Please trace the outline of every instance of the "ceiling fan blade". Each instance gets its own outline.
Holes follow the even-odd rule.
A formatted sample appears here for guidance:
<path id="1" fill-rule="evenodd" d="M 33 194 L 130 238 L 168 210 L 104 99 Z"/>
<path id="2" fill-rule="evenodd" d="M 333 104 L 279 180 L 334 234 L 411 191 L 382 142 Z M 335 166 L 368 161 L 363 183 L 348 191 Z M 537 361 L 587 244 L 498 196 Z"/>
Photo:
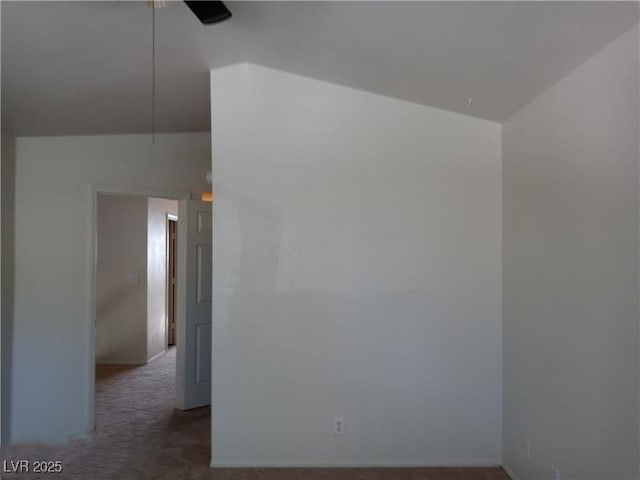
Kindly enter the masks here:
<path id="1" fill-rule="evenodd" d="M 203 24 L 214 24 L 225 20 L 233 16 L 227 8 L 222 1 L 190 1 L 184 0 L 187 5 Z"/>

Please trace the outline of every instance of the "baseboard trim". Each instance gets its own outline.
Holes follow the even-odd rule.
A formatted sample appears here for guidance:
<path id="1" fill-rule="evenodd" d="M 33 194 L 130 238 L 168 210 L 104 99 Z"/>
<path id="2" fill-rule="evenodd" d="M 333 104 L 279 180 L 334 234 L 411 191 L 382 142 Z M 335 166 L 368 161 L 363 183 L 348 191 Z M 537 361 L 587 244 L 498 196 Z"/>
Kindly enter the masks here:
<path id="1" fill-rule="evenodd" d="M 154 361 L 167 353 L 167 351 L 166 349 L 161 352 L 160 352 L 149 359 L 148 359 L 146 363 L 148 364 Z"/>
<path id="2" fill-rule="evenodd" d="M 210 462 L 210 468 L 416 468 L 439 467 L 501 467 L 501 459 L 448 459 L 408 460 L 334 460 L 316 461 L 310 460 L 274 461 L 244 461 L 220 459 L 212 459 Z"/>
<path id="3" fill-rule="evenodd" d="M 505 472 L 509 477 L 512 480 L 519 480 L 519 478 L 513 471 L 509 466 L 503 463 L 501 466 Z M 632 478 L 626 479 L 618 479 L 621 480 L 640 480 L 636 477 Z M 589 478 L 590 479 L 583 479 L 586 480 L 608 480 L 602 478 L 598 479 L 594 478 L 593 479 Z M 538 479 L 534 479 L 537 480 L 545 480 L 544 478 L 540 478 Z"/>
<path id="4" fill-rule="evenodd" d="M 104 360 L 96 361 L 96 366 L 129 366 L 136 367 L 145 365 L 146 361 L 143 363 L 127 360 L 108 360 Z"/>
<path id="5" fill-rule="evenodd" d="M 507 474 L 510 478 L 512 480 L 519 480 L 519 478 L 517 476 L 509 466 L 503 463 L 502 465 L 501 465 L 503 469 Z"/>

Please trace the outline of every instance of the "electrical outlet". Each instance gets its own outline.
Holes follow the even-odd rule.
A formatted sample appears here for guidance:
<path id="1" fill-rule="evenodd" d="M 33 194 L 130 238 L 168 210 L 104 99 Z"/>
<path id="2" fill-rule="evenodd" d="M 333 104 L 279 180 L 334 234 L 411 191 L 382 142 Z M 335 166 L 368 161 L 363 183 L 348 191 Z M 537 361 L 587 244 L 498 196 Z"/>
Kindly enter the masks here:
<path id="1" fill-rule="evenodd" d="M 527 439 L 526 442 L 526 457 L 527 461 L 531 460 L 531 443 L 529 439 Z"/>
<path id="2" fill-rule="evenodd" d="M 343 417 L 334 417 L 333 421 L 334 425 L 334 435 L 344 435 L 345 426 Z"/>
<path id="3" fill-rule="evenodd" d="M 552 465 L 551 467 L 553 475 L 554 475 L 554 480 L 560 480 L 560 472 L 558 468 Z"/>

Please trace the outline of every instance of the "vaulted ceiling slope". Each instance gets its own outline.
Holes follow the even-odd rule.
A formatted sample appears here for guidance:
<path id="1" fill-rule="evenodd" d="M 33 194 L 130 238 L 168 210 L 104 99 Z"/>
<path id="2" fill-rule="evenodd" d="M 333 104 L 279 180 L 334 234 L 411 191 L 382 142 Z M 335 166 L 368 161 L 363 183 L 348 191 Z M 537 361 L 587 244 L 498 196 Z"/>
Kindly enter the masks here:
<path id="1" fill-rule="evenodd" d="M 168 6 L 156 12 L 156 131 L 209 131 L 209 69 L 247 61 L 405 100 L 500 122 L 638 22 L 639 4 L 603 2 L 226 2 L 234 17 L 221 24 L 205 26 L 199 23 L 183 2 L 168 2 Z M 151 128 L 152 10 L 142 1 L 81 2 L 2 2 L 2 129 L 21 136 L 149 132 Z M 473 98 L 472 110 L 467 110 L 467 98 Z"/>

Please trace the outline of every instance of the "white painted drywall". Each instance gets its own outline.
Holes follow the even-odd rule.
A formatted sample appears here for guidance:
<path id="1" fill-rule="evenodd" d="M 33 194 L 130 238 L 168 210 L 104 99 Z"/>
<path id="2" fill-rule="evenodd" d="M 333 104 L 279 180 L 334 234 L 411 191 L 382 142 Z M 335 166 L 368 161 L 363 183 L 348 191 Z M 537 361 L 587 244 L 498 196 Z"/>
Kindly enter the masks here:
<path id="1" fill-rule="evenodd" d="M 343 465 L 500 464 L 501 453 L 500 125 L 244 63 L 212 72 L 214 226 L 213 464 L 218 465 Z M 333 435 L 333 416 L 345 417 L 346 435 Z"/>
<path id="2" fill-rule="evenodd" d="M 551 464 L 560 470 L 562 480 L 609 479 L 638 479 L 638 382 L 639 378 L 638 323 L 639 192 L 638 179 L 639 84 L 638 31 L 635 27 L 510 118 L 503 126 L 503 275 L 504 371 L 504 461 L 521 480 L 552 478 Z M 526 440 L 531 441 L 531 459 L 526 456 Z"/>
<path id="3" fill-rule="evenodd" d="M 0 435 L 0 445 L 6 445 L 9 434 L 9 427 L 8 414 L 10 407 L 10 383 L 11 373 L 10 369 L 12 348 L 11 341 L 13 329 L 13 281 L 15 261 L 12 254 L 15 242 L 14 231 L 15 214 L 14 210 L 15 198 L 15 137 L 3 131 L 1 137 L 1 163 L 0 167 L 1 175 L 1 229 L 1 255 L 2 261 L 0 282 L 1 310 L 1 337 L 0 374 L 2 385 L 0 396 L 0 420 L 2 428 Z"/>
<path id="4" fill-rule="evenodd" d="M 147 359 L 147 223 L 148 199 L 141 197 L 106 195 L 98 195 L 97 208 L 97 253 L 96 276 L 96 325 L 95 354 L 97 363 L 111 364 L 145 364 Z"/>
<path id="5" fill-rule="evenodd" d="M 166 350 L 167 304 L 167 214 L 178 215 L 178 205 L 177 201 L 155 198 L 148 198 L 147 240 L 147 360 L 151 360 Z"/>
<path id="6" fill-rule="evenodd" d="M 4 296 L 2 277 L 2 260 L 3 255 L 0 255 L 0 447 L 4 444 L 3 438 L 4 438 L 2 425 L 4 424 L 3 413 L 4 409 L 2 407 L 3 403 L 3 391 L 7 390 L 6 388 L 2 388 L 3 383 L 2 360 L 2 353 L 4 349 L 2 347 L 2 320 L 4 308 L 1 307 L 3 304 L 2 299 Z M 5 136 L 3 131 L 0 140 L 1 145 L 0 148 L 0 254 L 3 248 L 4 240 L 2 233 L 4 230 L 4 223 L 3 225 L 5 203 L 2 192 L 3 188 L 2 173 L 2 157 L 5 156 L 5 149 L 4 144 Z M 0 4 L 0 23 L 1 25 L 2 7 Z M 0 63 L 0 78 L 1 76 L 1 61 Z M 1 39 L 0 41 L 0 52 L 1 50 Z"/>
<path id="7" fill-rule="evenodd" d="M 14 305 L 10 426 L 12 441 L 57 440 L 92 429 L 91 407 L 89 401 L 94 360 L 90 346 L 94 334 L 88 307 L 91 248 L 89 244 L 90 224 L 90 183 L 97 183 L 191 192 L 196 196 L 208 188 L 204 174 L 210 169 L 210 134 L 158 134 L 154 146 L 149 135 L 133 135 L 17 138 L 16 147 L 15 254 L 15 301 Z M 34 396 L 34 386 L 48 394 Z"/>

